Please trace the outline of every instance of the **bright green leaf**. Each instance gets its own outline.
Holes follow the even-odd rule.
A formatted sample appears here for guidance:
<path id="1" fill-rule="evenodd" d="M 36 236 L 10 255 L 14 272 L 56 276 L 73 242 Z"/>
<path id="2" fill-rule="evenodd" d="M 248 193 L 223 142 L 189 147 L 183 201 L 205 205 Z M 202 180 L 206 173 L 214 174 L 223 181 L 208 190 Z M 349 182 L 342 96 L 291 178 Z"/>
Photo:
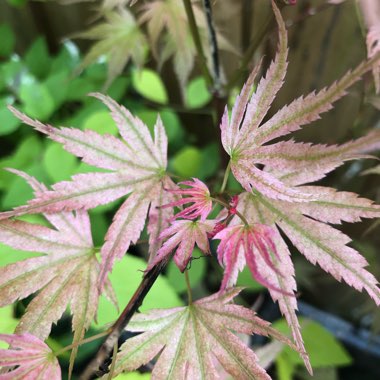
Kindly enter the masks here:
<path id="1" fill-rule="evenodd" d="M 201 167 L 202 161 L 202 152 L 198 149 L 194 147 L 188 146 L 181 150 L 176 154 L 172 160 L 172 165 L 176 173 L 181 176 L 186 177 L 197 177 L 199 171 Z"/>
<path id="2" fill-rule="evenodd" d="M 67 93 L 70 80 L 69 76 L 70 74 L 65 70 L 56 72 L 48 77 L 44 83 L 53 99 L 55 104 L 56 109 L 60 107 L 62 103 L 66 100 Z"/>
<path id="3" fill-rule="evenodd" d="M 13 307 L 14 306 L 10 305 L 5 307 L 0 308 L 0 333 L 3 334 L 12 334 L 14 331 L 18 323 L 17 319 L 13 317 Z M 4 342 L 0 342 L 0 349 L 6 349 L 8 345 Z"/>
<path id="4" fill-rule="evenodd" d="M 65 180 L 70 180 L 71 176 L 73 175 L 74 171 L 78 164 L 77 158 L 63 149 L 62 145 L 52 142 L 48 146 L 44 153 L 43 160 L 43 166 L 49 176 L 53 182 L 57 182 Z"/>
<path id="5" fill-rule="evenodd" d="M 21 71 L 23 68 L 22 62 L 20 60 L 18 56 L 12 56 L 12 57 L 9 61 L 4 63 L 0 65 L 0 90 L 4 89 L 7 86 L 17 87 L 18 78 L 18 75 Z"/>
<path id="6" fill-rule="evenodd" d="M 29 116 L 36 119 L 43 121 L 47 120 L 51 116 L 55 109 L 55 103 L 51 93 L 46 85 L 41 83 L 36 82 L 32 82 L 28 81 L 23 82 L 20 88 L 20 93 L 19 95 L 24 107 L 23 106 L 23 111 Z"/>
<path id="7" fill-rule="evenodd" d="M 114 121 L 110 115 L 110 113 L 106 111 L 96 111 L 88 116 L 84 121 L 83 125 L 83 129 L 90 129 L 101 134 L 106 134 L 104 133 L 110 134 L 115 136 L 118 134 L 118 130 Z"/>
<path id="8" fill-rule="evenodd" d="M 20 144 L 15 152 L 10 156 L 5 158 L 0 161 L 0 188 L 4 189 L 8 189 L 11 184 L 17 177 L 16 175 L 9 172 L 3 169 L 9 167 L 22 170 L 28 166 L 35 161 L 38 157 L 42 149 L 42 145 L 40 141 L 37 136 L 33 135 L 23 140 Z"/>
<path id="9" fill-rule="evenodd" d="M 341 343 L 327 330 L 322 326 L 316 322 L 302 318 L 298 318 L 302 327 L 302 334 L 304 339 L 305 347 L 310 357 L 311 366 L 315 368 L 333 366 L 342 366 L 349 365 L 352 361 L 349 354 Z M 293 363 L 299 365 L 303 364 L 302 360 L 296 352 L 286 347 L 281 354 Z M 288 326 L 284 320 L 281 320 L 274 323 L 273 327 L 284 333 L 290 334 Z"/>
<path id="10" fill-rule="evenodd" d="M 144 97 L 147 99 L 158 103 L 165 104 L 168 102 L 168 97 L 163 83 L 161 79 L 157 74 L 157 73 L 149 69 L 144 69 L 139 71 L 134 71 L 132 77 L 132 83 L 136 91 L 140 93 Z"/>
<path id="11" fill-rule="evenodd" d="M 185 101 L 187 108 L 200 108 L 204 106 L 210 102 L 211 96 L 210 92 L 207 88 L 205 81 L 203 77 L 197 77 L 189 82 L 186 88 Z"/>
<path id="12" fill-rule="evenodd" d="M 278 380 L 293 380 L 293 375 L 295 371 L 295 365 L 292 361 L 288 360 L 287 359 L 284 355 L 280 355 L 276 360 L 276 365 Z"/>
<path id="13" fill-rule="evenodd" d="M 116 380 L 147 380 L 151 379 L 151 375 L 150 373 L 146 373 L 142 374 L 138 372 L 129 372 L 131 373 L 126 373 L 120 374 L 113 379 Z"/>
<path id="14" fill-rule="evenodd" d="M 25 203 L 33 197 L 33 193 L 30 187 L 25 180 L 17 176 L 11 183 L 9 187 L 7 192 L 2 200 L 2 207 L 5 209 L 10 209 L 14 207 L 19 206 Z M 42 165 L 42 163 L 35 163 L 25 170 L 31 175 L 34 176 L 43 182 L 48 183 L 47 177 Z"/>
<path id="15" fill-rule="evenodd" d="M 127 254 L 120 262 L 115 265 L 112 272 L 109 276 L 117 296 L 120 308 L 124 308 L 132 296 L 142 280 L 143 273 L 147 265 L 145 261 L 139 258 Z M 142 311 L 157 308 L 168 308 L 184 305 L 170 284 L 166 277 L 161 274 L 146 297 L 140 310 Z M 102 297 L 99 304 L 98 319 L 99 326 L 112 322 L 119 316 L 114 306 L 107 300 Z"/>
<path id="16" fill-rule="evenodd" d="M 198 258 L 191 261 L 191 266 L 188 272 L 190 280 L 191 287 L 193 288 L 199 284 L 205 274 L 206 264 L 205 259 L 201 251 L 197 248 L 194 248 L 192 256 L 194 258 Z M 169 282 L 178 294 L 185 292 L 187 288 L 184 275 L 175 264 L 173 261 L 168 264 L 167 277 Z"/>
<path id="17" fill-rule="evenodd" d="M 19 120 L 6 108 L 7 104 L 7 103 L 5 99 L 4 100 L 0 99 L 0 135 L 6 135 L 11 133 L 15 131 L 20 125 L 21 124 Z"/>
<path id="18" fill-rule="evenodd" d="M 236 285 L 238 286 L 245 287 L 245 291 L 256 292 L 258 292 L 264 289 L 265 289 L 265 287 L 253 279 L 252 274 L 247 266 L 241 271 L 243 272 L 239 273 Z"/>

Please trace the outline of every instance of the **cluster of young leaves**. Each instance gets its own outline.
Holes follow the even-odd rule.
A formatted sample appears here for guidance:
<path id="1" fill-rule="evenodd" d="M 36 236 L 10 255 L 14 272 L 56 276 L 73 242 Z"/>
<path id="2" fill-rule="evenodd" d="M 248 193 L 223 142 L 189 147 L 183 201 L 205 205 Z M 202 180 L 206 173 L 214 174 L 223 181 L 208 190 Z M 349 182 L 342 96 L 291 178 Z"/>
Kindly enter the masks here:
<path id="1" fill-rule="evenodd" d="M 279 44 L 277 56 L 252 93 L 257 69 L 251 74 L 236 101 L 230 116 L 227 109 L 221 122 L 222 145 L 231 158 L 230 165 L 235 177 L 246 190 L 223 211 L 217 220 L 206 220 L 213 200 L 206 186 L 195 179 L 193 189 L 178 189 L 166 172 L 167 160 L 167 137 L 160 117 L 156 121 L 153 138 L 144 123 L 110 98 L 99 94 L 93 94 L 106 104 L 118 127 L 121 139 L 87 130 L 51 126 L 32 119 L 16 110 L 11 109 L 19 119 L 62 145 L 85 162 L 106 171 L 74 175 L 71 181 L 57 182 L 50 190 L 24 174 L 35 190 L 35 197 L 25 205 L 1 214 L 0 240 L 11 246 L 47 254 L 3 267 L 2 286 L 7 297 L 1 298 L 3 306 L 43 288 L 30 305 L 17 331 L 31 333 L 44 338 L 69 303 L 73 312 L 74 341 L 79 342 L 94 315 L 99 294 L 105 288 L 112 299 L 112 292 L 107 285 L 107 277 L 113 266 L 138 239 L 148 217 L 150 252 L 149 269 L 175 250 L 175 261 L 181 270 L 185 270 L 195 243 L 203 252 L 208 253 L 208 237 L 219 239 L 218 258 L 226 270 L 219 294 L 192 303 L 186 308 L 157 311 L 135 317 L 129 329 L 143 333 L 129 340 L 115 360 L 116 372 L 135 369 L 162 352 L 153 372 L 155 378 L 205 378 L 217 376 L 215 358 L 226 371 L 237 378 L 269 378 L 256 363 L 255 355 L 239 341 L 231 331 L 272 335 L 290 344 L 250 311 L 231 302 L 240 290 L 232 288 L 241 269 L 247 264 L 255 278 L 267 286 L 272 298 L 277 301 L 291 328 L 296 346 L 310 372 L 311 368 L 304 348 L 296 311 L 294 270 L 289 251 L 281 235 L 281 230 L 308 260 L 360 291 L 364 289 L 380 305 L 380 293 L 376 279 L 364 268 L 367 264 L 363 257 L 347 245 L 349 238 L 329 225 L 380 216 L 380 207 L 354 194 L 306 184 L 318 180 L 347 160 L 366 157 L 367 152 L 380 148 L 380 134 L 378 130 L 362 138 L 339 146 L 311 145 L 290 140 L 268 144 L 272 140 L 290 133 L 315 120 L 343 95 L 347 89 L 380 60 L 379 54 L 360 65 L 330 87 L 298 99 L 281 109 L 268 121 L 263 120 L 284 80 L 287 64 L 287 35 L 281 15 L 273 2 L 273 8 L 279 28 Z M 86 210 L 111 201 L 129 195 L 115 215 L 101 250 L 101 263 L 97 261 L 92 244 Z M 43 213 L 53 227 L 48 228 L 10 218 L 28 213 Z M 194 203 L 175 216 L 184 219 L 173 221 L 173 206 Z M 58 267 L 58 262 L 66 262 L 66 268 Z M 27 342 L 32 338 L 24 335 L 22 341 Z M 38 314 L 47 309 L 46 315 Z M 25 284 L 25 275 L 30 281 Z"/>
<path id="2" fill-rule="evenodd" d="M 194 66 L 196 51 L 184 6 L 182 1 L 174 0 L 160 0 L 148 2 L 139 6 L 137 19 L 127 5 L 127 1 L 105 1 L 100 10 L 105 20 L 86 31 L 79 33 L 76 37 L 98 40 L 86 55 L 82 65 L 84 67 L 96 61 L 99 57 L 106 56 L 109 63 L 107 86 L 119 75 L 130 59 L 138 68 L 144 64 L 148 53 L 148 41 L 152 53 L 160 68 L 169 58 L 173 58 L 174 71 L 178 78 L 181 90 L 184 91 L 190 74 Z M 208 38 L 206 21 L 203 13 L 198 6 L 194 4 L 193 9 L 203 46 L 207 49 L 208 43 Z M 222 49 L 235 51 L 225 38 L 218 32 L 219 45 Z M 148 37 L 146 37 L 140 26 L 146 24 Z M 206 51 L 207 57 L 211 54 Z"/>

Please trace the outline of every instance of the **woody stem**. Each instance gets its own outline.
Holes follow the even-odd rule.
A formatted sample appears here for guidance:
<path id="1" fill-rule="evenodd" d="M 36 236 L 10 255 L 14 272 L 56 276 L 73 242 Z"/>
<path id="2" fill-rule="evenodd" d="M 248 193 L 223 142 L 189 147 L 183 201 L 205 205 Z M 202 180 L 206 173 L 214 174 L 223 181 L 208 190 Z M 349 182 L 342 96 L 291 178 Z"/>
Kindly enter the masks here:
<path id="1" fill-rule="evenodd" d="M 118 340 L 121 334 L 131 319 L 134 314 L 142 304 L 145 297 L 159 276 L 166 266 L 172 255 L 169 255 L 155 266 L 145 272 L 142 281 L 127 305 L 115 323 L 110 329 L 107 337 L 101 346 L 94 358 L 86 368 L 80 377 L 81 380 L 89 380 L 92 376 L 106 360 L 110 354 Z"/>

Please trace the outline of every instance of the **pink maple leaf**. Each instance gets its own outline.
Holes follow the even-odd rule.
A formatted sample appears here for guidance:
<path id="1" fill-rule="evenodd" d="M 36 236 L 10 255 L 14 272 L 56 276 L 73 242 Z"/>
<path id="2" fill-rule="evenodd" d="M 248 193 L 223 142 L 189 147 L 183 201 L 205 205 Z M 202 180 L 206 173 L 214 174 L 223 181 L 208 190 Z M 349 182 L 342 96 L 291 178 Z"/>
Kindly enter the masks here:
<path id="1" fill-rule="evenodd" d="M 0 268 L 0 286 L 1 292 L 0 307 L 4 306 L 40 291 L 29 304 L 16 329 L 17 333 L 31 333 L 39 338 L 44 339 L 49 335 L 52 324 L 57 322 L 69 305 L 73 316 L 72 322 L 74 333 L 74 342 L 80 342 L 95 316 L 100 294 L 97 283 L 100 266 L 92 240 L 90 222 L 87 212 L 83 210 L 79 210 L 74 213 L 70 212 L 43 214 L 53 227 L 47 227 L 18 220 L 0 220 L 0 241 L 14 248 L 41 254 L 41 256 L 29 258 Z M 28 181 L 37 196 L 45 192 L 47 188 L 32 177 L 20 171 L 11 170 Z M 106 294 L 111 300 L 115 300 L 110 284 L 107 280 Z M 70 363 L 70 372 L 77 352 L 77 347 L 72 352 Z"/>
<path id="2" fill-rule="evenodd" d="M 315 193 L 306 192 L 297 185 L 314 181 L 323 177 L 347 160 L 365 157 L 364 153 L 378 149 L 380 145 L 380 131 L 376 130 L 361 139 L 339 146 L 314 145 L 289 141 L 267 144 L 272 140 L 295 131 L 319 118 L 320 114 L 331 109 L 333 103 L 345 95 L 347 88 L 354 84 L 365 73 L 379 63 L 380 53 L 376 54 L 368 61 L 364 62 L 329 87 L 300 98 L 285 106 L 263 123 L 265 117 L 277 93 L 283 84 L 287 68 L 287 33 L 280 12 L 272 1 L 274 11 L 279 28 L 278 52 L 264 77 L 258 82 L 256 90 L 252 93 L 256 76 L 259 70 L 258 66 L 253 70 L 235 102 L 230 117 L 227 107 L 220 123 L 223 147 L 231 158 L 231 169 L 236 178 L 248 192 L 255 190 L 269 198 L 293 202 L 307 202 L 314 199 Z M 286 173 L 282 176 L 278 174 L 283 170 L 289 172 L 291 176 L 303 176 L 291 182 L 286 181 Z M 265 165 L 265 170 L 258 169 L 257 164 Z"/>
<path id="3" fill-rule="evenodd" d="M 102 289 L 108 273 L 112 268 L 115 261 L 123 256 L 131 244 L 136 243 L 144 227 L 146 218 L 149 210 L 148 230 L 150 234 L 150 253 L 152 259 L 158 248 L 157 239 L 161 231 L 168 225 L 173 212 L 171 208 L 163 210 L 159 207 L 176 199 L 171 194 L 163 190 L 177 187 L 165 173 L 167 162 L 167 138 L 164 127 L 159 116 L 154 128 L 154 140 L 147 126 L 140 120 L 110 98 L 100 94 L 91 94 L 104 102 L 108 107 L 121 135 L 121 139 L 108 135 L 101 135 L 91 130 L 82 131 L 74 128 L 55 128 L 31 119 L 13 108 L 12 112 L 23 121 L 63 145 L 66 150 L 80 157 L 86 163 L 112 172 L 96 172 L 74 175 L 71 181 L 60 182 L 52 186 L 52 191 L 41 192 L 26 205 L 0 215 L 0 219 L 29 213 L 69 211 L 79 209 L 89 209 L 112 201 L 126 195 L 130 194 L 116 213 L 113 221 L 106 235 L 106 241 L 101 250 L 102 262 L 99 282 Z"/>
<path id="4" fill-rule="evenodd" d="M 180 185 L 184 185 L 190 188 L 181 189 L 167 190 L 170 192 L 177 195 L 186 196 L 168 204 L 162 206 L 163 208 L 170 207 L 175 207 L 185 205 L 183 204 L 193 203 L 193 205 L 185 208 L 181 211 L 175 215 L 175 218 L 194 219 L 199 217 L 204 221 L 207 217 L 211 211 L 212 207 L 212 201 L 210 197 L 210 193 L 208 188 L 203 182 L 196 178 L 193 178 L 192 181 L 185 181 L 178 184 Z"/>
<path id="5" fill-rule="evenodd" d="M 182 272 L 185 270 L 190 260 L 195 244 L 196 244 L 204 254 L 209 254 L 209 248 L 208 235 L 213 229 L 216 221 L 209 220 L 201 221 L 177 220 L 172 223 L 172 225 L 163 231 L 160 236 L 161 239 L 169 238 L 158 251 L 155 257 L 148 267 L 148 269 L 157 264 L 175 250 L 174 259 L 176 264 Z"/>
<path id="6" fill-rule="evenodd" d="M 15 379 L 24 380 L 30 379 L 53 380 L 61 380 L 61 370 L 57 359 L 54 355 L 49 347 L 41 340 L 30 334 L 27 333 L 18 335 L 10 335 L 0 334 L 0 340 L 4 341 L 10 344 L 11 348 L 7 349 L 0 349 L 0 367 L 9 367 L 10 372 L 0 374 L 0 380 L 10 380 Z"/>
<path id="7" fill-rule="evenodd" d="M 282 239 L 279 228 L 284 232 L 300 252 L 314 264 L 318 264 L 337 279 L 342 280 L 358 290 L 365 290 L 380 305 L 380 291 L 373 275 L 364 269 L 367 264 L 366 260 L 353 249 L 347 246 L 349 238 L 325 223 L 339 223 L 343 220 L 349 222 L 358 221 L 362 217 L 379 217 L 380 207 L 365 199 L 358 198 L 355 194 L 337 191 L 330 189 L 303 185 L 318 180 L 348 160 L 370 157 L 365 154 L 380 148 L 380 130 L 374 130 L 366 136 L 339 146 L 316 145 L 292 141 L 276 141 L 280 138 L 319 118 L 321 114 L 332 108 L 332 103 L 345 95 L 347 88 L 354 84 L 365 73 L 378 65 L 380 54 L 376 54 L 369 60 L 361 64 L 329 87 L 300 98 L 285 106 L 263 123 L 264 118 L 283 83 L 287 67 L 287 38 L 285 26 L 277 7 L 272 3 L 279 29 L 278 54 L 253 93 L 252 89 L 259 67 L 254 69 L 236 100 L 230 118 L 227 108 L 221 122 L 222 145 L 231 158 L 231 168 L 235 177 L 248 192 L 239 197 L 238 211 L 247 219 L 250 225 L 261 224 L 272 228 L 271 239 L 278 254 L 271 254 L 271 266 L 262 254 L 256 255 L 255 270 L 270 286 L 269 291 L 273 299 L 279 302 L 279 306 L 292 329 L 293 336 L 300 350 L 304 351 L 300 328 L 296 314 L 297 302 L 293 294 L 296 289 L 294 278 L 294 269 L 286 243 Z M 236 279 L 237 273 L 245 265 L 245 257 L 236 253 L 231 246 L 228 252 L 232 260 L 226 275 L 231 286 Z M 230 226 L 242 223 L 236 215 Z M 311 369 L 306 353 L 304 359 L 306 366 Z"/>
<path id="8" fill-rule="evenodd" d="M 271 255 L 275 255 L 279 261 L 280 260 L 272 239 L 273 232 L 271 228 L 261 224 L 249 225 L 238 224 L 224 228 L 214 236 L 214 239 L 221 239 L 217 250 L 219 262 L 225 267 L 224 275 L 221 286 L 222 290 L 236 283 L 238 272 L 242 270 L 246 264 L 247 264 L 254 278 L 259 282 L 268 288 L 282 292 L 282 290 L 272 284 L 264 277 L 259 272 L 257 262 L 258 254 L 268 266 L 279 275 L 282 276 L 281 272 L 275 267 L 272 261 Z"/>

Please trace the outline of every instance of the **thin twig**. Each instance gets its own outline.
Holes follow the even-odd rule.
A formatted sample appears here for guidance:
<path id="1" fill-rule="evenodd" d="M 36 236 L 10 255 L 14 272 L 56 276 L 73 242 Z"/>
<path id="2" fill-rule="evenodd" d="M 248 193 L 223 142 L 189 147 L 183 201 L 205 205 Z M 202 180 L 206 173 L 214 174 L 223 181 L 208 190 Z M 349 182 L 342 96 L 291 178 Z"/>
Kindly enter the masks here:
<path id="1" fill-rule="evenodd" d="M 186 12 L 190 29 L 195 46 L 199 57 L 200 63 L 200 67 L 206 82 L 209 87 L 213 87 L 213 79 L 209 71 L 200 36 L 198 28 L 196 23 L 195 18 L 190 0 L 183 0 L 184 5 Z"/>
<path id="2" fill-rule="evenodd" d="M 216 34 L 213 22 L 212 15 L 212 9 L 211 5 L 210 0 L 203 0 L 203 6 L 205 13 L 208 30 L 209 41 L 211 50 L 211 54 L 213 70 L 213 75 L 214 85 L 213 91 L 219 93 L 221 89 L 220 71 L 219 56 L 219 52 Z"/>
<path id="3" fill-rule="evenodd" d="M 127 305 L 117 320 L 112 327 L 110 333 L 105 340 L 94 358 L 83 372 L 80 378 L 82 380 L 89 380 L 93 374 L 97 372 L 100 367 L 108 357 L 118 340 L 120 335 L 127 325 L 134 314 L 142 304 L 145 297 L 153 285 L 160 274 L 166 266 L 171 257 L 171 254 L 150 270 L 146 271 L 142 280 L 142 281 Z"/>

